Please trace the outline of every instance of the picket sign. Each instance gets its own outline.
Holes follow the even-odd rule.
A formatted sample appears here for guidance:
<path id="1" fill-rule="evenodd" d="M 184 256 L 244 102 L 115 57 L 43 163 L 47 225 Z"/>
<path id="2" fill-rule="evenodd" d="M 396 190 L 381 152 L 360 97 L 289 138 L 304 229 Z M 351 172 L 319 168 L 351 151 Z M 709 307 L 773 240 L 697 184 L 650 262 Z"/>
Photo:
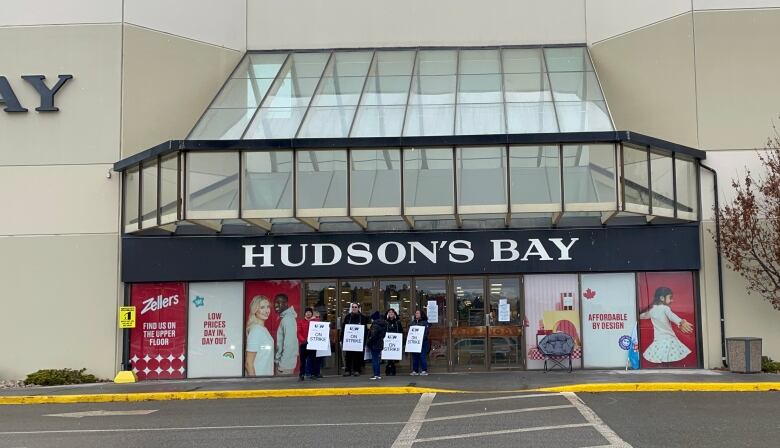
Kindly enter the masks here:
<path id="1" fill-rule="evenodd" d="M 383 349 L 381 353 L 381 359 L 388 360 L 402 360 L 402 333 L 386 333 L 384 341 Z"/>
<path id="2" fill-rule="evenodd" d="M 329 330 L 330 322 L 310 322 L 307 340 L 307 350 L 324 350 L 330 346 Z"/>
<path id="3" fill-rule="evenodd" d="M 330 357 L 332 354 L 330 344 L 328 344 L 326 349 L 324 350 L 317 350 L 315 356 L 319 358 L 320 357 Z"/>
<path id="4" fill-rule="evenodd" d="M 364 352 L 364 346 L 365 326 L 357 324 L 348 324 L 344 326 L 344 335 L 342 343 L 343 351 Z"/>
<path id="5" fill-rule="evenodd" d="M 423 339 L 425 331 L 425 326 L 420 326 L 414 325 L 409 327 L 406 344 L 405 351 L 408 353 L 421 353 L 422 349 Z"/>

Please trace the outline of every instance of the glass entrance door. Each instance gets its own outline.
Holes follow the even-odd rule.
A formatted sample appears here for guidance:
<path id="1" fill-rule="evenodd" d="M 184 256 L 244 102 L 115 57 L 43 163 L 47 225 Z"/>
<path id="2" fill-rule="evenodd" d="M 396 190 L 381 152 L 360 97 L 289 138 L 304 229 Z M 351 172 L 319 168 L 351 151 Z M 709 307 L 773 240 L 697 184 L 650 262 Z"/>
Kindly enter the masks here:
<path id="1" fill-rule="evenodd" d="M 454 311 L 452 333 L 452 362 L 453 370 L 484 370 L 487 366 L 486 360 L 487 346 L 486 342 L 487 330 L 487 313 L 485 299 L 484 277 L 479 278 L 453 278 Z"/>
<path id="2" fill-rule="evenodd" d="M 337 306 L 336 281 L 326 281 L 316 282 L 306 282 L 305 287 L 305 299 L 304 308 L 309 307 L 313 309 L 316 316 L 322 321 L 326 321 L 330 323 L 331 356 L 320 358 L 322 373 L 328 375 L 337 374 L 339 368 L 337 350 L 339 346 L 338 340 L 339 334 L 337 329 L 339 312 Z"/>
<path id="3" fill-rule="evenodd" d="M 523 319 L 522 312 L 521 291 L 519 277 L 488 277 L 489 296 L 488 331 L 489 336 L 488 343 L 490 369 L 515 368 L 522 367 L 523 359 L 521 349 L 521 340 Z"/>
<path id="4" fill-rule="evenodd" d="M 411 283 L 411 279 L 389 279 L 379 281 L 379 294 L 381 302 L 380 311 L 385 315 L 389 309 L 395 310 L 402 327 L 404 334 L 404 342 L 412 315 L 411 313 L 412 305 L 411 300 L 412 296 Z M 395 363 L 397 374 L 405 373 L 409 373 L 409 356 L 405 356 L 402 360 Z"/>
<path id="5" fill-rule="evenodd" d="M 428 356 L 429 371 L 436 372 L 444 372 L 448 371 L 449 349 L 449 339 L 447 307 L 447 281 L 443 279 L 416 279 L 415 284 L 415 308 L 412 312 L 417 309 L 427 312 L 430 324 L 429 337 L 430 346 Z"/>

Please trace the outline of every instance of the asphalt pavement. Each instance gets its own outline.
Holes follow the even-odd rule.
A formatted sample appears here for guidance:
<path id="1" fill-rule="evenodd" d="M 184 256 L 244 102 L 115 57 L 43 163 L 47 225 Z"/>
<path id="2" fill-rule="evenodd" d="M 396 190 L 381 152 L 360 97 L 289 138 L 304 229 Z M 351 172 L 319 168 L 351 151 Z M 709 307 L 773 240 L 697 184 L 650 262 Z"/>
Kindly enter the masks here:
<path id="1" fill-rule="evenodd" d="M 273 398 L 253 399 L 22 405 L 0 407 L 0 448 L 87 448 L 131 446 L 178 448 L 189 447 L 334 447 L 449 448 L 487 446 L 492 448 L 541 447 L 572 448 L 599 447 L 708 447 L 776 446 L 780 427 L 777 417 L 780 407 L 780 392 L 676 393 L 577 393 L 506 392 L 502 393 L 464 393 Z"/>

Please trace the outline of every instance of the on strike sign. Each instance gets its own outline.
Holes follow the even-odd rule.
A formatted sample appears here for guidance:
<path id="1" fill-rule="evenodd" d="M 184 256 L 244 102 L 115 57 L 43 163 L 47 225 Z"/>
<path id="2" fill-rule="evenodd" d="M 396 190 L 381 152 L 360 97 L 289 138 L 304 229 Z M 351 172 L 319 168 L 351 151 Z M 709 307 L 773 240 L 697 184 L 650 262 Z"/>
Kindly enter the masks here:
<path id="1" fill-rule="evenodd" d="M 344 325 L 343 351 L 363 352 L 364 350 L 363 341 L 365 333 L 365 325 L 352 324 Z"/>
<path id="2" fill-rule="evenodd" d="M 307 350 L 328 350 L 330 346 L 329 335 L 329 322 L 310 322 L 307 340 Z"/>
<path id="3" fill-rule="evenodd" d="M 381 353 L 381 359 L 390 360 L 402 360 L 402 333 L 386 333 L 384 341 L 383 349 Z"/>
<path id="4" fill-rule="evenodd" d="M 422 350 L 423 339 L 425 331 L 425 327 L 416 325 L 409 327 L 406 344 L 405 351 L 409 353 L 420 353 Z"/>

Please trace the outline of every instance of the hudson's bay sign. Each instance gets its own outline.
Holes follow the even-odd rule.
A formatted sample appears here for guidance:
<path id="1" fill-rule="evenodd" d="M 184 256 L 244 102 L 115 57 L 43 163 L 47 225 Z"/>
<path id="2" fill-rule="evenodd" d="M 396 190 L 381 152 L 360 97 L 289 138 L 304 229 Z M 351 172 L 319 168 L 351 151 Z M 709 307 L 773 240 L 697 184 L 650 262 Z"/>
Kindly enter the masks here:
<path id="1" fill-rule="evenodd" d="M 649 226 L 639 227 L 610 227 L 567 229 L 543 229 L 378 233 L 312 233 L 289 235 L 247 236 L 124 236 L 122 281 L 221 280 L 305 278 L 331 278 L 355 276 L 401 276 L 527 273 L 694 270 L 699 268 L 698 226 Z"/>

